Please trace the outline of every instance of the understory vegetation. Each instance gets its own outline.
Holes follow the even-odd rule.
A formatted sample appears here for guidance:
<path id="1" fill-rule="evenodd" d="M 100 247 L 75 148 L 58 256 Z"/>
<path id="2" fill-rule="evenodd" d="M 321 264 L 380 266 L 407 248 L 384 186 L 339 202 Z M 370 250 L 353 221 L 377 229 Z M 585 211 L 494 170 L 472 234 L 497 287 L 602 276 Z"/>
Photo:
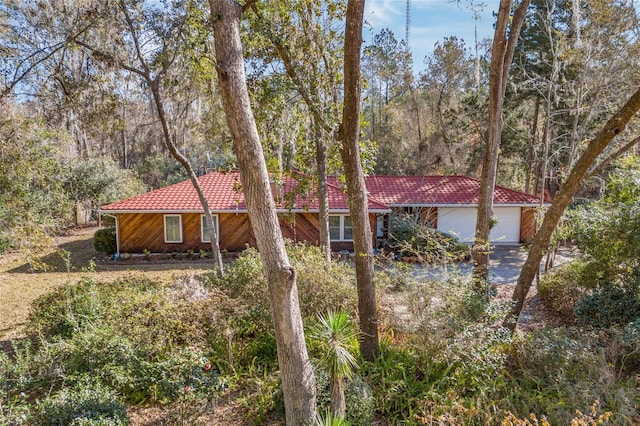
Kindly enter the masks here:
<path id="1" fill-rule="evenodd" d="M 284 412 L 277 370 L 277 357 L 266 284 L 257 252 L 249 249 L 229 267 L 225 278 L 190 274 L 176 277 L 172 284 L 162 284 L 137 275 L 113 282 L 97 282 L 90 272 L 79 283 L 71 283 L 35 301 L 26 338 L 14 342 L 12 351 L 0 353 L 0 424 L 62 425 L 128 425 L 132 410 L 151 406 L 162 407 L 164 424 L 206 424 L 216 405 L 234 401 L 237 425 L 282 421 Z M 381 310 L 382 356 L 374 362 L 365 363 L 354 349 L 354 372 L 344 377 L 347 425 L 391 424 L 501 424 L 511 425 L 554 424 L 596 424 L 637 424 L 640 393 L 638 386 L 640 326 L 599 328 L 583 327 L 544 328 L 514 337 L 497 326 L 507 306 L 476 294 L 467 279 L 455 276 L 444 282 L 416 283 L 406 268 L 382 267 L 376 272 Z M 356 299 L 352 266 L 343 262 L 326 263 L 316 247 L 289 246 L 290 259 L 297 269 L 301 308 L 307 330 L 317 329 L 326 312 L 343 312 L 356 324 Z M 332 369 L 325 362 L 327 348 L 319 333 L 307 333 L 309 350 L 316 373 L 319 417 L 324 417 L 331 404 Z M 404 302 L 390 304 L 390 297 Z"/>

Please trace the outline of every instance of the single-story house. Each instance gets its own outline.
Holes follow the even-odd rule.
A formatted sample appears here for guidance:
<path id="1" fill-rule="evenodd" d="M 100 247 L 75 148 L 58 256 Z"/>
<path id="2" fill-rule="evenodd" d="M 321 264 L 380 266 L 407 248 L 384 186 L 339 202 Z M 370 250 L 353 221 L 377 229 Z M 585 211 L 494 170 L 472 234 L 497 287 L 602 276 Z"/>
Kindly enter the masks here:
<path id="1" fill-rule="evenodd" d="M 146 251 L 157 253 L 206 250 L 210 248 L 209 234 L 201 204 L 192 183 L 188 180 L 173 185 L 101 207 L 100 213 L 115 218 L 118 253 L 140 253 Z M 420 215 L 424 221 L 428 221 L 438 230 L 457 235 L 462 241 L 471 242 L 475 229 L 477 202 L 480 184 L 477 179 L 461 176 L 372 176 L 366 179 L 369 195 L 368 204 L 373 243 L 386 235 L 389 214 L 394 210 Z M 198 178 L 213 214 L 221 250 L 240 251 L 255 244 L 238 172 L 213 172 Z M 295 179 L 286 178 L 280 186 L 274 186 L 273 190 L 284 238 L 318 244 L 319 238 L 318 203 L 312 185 L 301 185 Z M 541 203 L 538 197 L 496 186 L 494 208 L 499 224 L 492 230 L 491 238 L 493 242 L 516 243 L 529 240 L 535 231 L 534 209 Z M 332 251 L 353 250 L 351 223 L 344 185 L 334 178 L 328 178 L 329 220 Z M 309 188 L 306 192 L 301 190 L 302 186 Z"/>

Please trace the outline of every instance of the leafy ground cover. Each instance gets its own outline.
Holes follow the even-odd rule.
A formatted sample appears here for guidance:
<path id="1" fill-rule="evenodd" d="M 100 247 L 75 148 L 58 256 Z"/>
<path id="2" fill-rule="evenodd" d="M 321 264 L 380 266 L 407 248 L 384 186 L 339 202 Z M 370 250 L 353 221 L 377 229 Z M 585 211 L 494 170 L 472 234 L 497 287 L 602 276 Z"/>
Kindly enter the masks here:
<path id="1" fill-rule="evenodd" d="M 0 353 L 0 424 L 150 425 L 155 424 L 281 424 L 283 407 L 277 374 L 277 363 L 266 289 L 257 253 L 252 249 L 229 264 L 225 279 L 211 277 L 206 260 L 161 262 L 141 258 L 115 264 L 93 256 L 89 229 L 59 241 L 66 250 L 75 244 L 71 258 L 52 254 L 54 272 L 29 272 L 17 258 L 2 257 L 2 286 L 7 278 L 27 292 L 18 318 L 1 317 L 6 351 Z M 566 317 L 546 317 L 552 311 L 535 298 L 529 309 L 536 312 L 514 339 L 496 326 L 504 313 L 509 286 L 499 286 L 497 295 L 488 302 L 473 292 L 463 276 L 436 282 L 415 282 L 407 264 L 392 269 L 380 267 L 377 278 L 381 319 L 382 357 L 374 363 L 365 363 L 356 356 L 358 367 L 345 383 L 346 407 L 349 424 L 497 424 L 516 425 L 551 424 L 637 424 L 640 403 L 638 337 L 617 329 L 576 328 Z M 302 310 L 309 337 L 320 315 L 330 310 L 344 312 L 355 322 L 355 294 L 352 269 L 341 261 L 328 266 L 314 247 L 290 246 L 290 256 L 298 272 Z M 320 412 L 325 413 L 330 404 L 330 374 L 323 365 L 325 345 L 310 337 L 308 343 L 318 382 Z"/>

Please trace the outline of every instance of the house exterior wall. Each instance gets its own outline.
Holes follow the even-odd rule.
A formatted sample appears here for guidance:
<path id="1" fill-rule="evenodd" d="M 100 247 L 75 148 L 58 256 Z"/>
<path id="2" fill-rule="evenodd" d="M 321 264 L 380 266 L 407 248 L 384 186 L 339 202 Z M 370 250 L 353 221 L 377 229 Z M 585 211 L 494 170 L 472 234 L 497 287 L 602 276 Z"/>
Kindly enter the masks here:
<path id="1" fill-rule="evenodd" d="M 536 230 L 536 219 L 535 217 L 536 209 L 532 207 L 523 207 L 521 213 L 520 238 L 520 242 L 524 243 L 532 241 L 534 237 Z"/>
<path id="2" fill-rule="evenodd" d="M 211 244 L 201 242 L 201 213 L 122 213 L 118 215 L 118 228 L 121 253 L 141 253 L 147 250 L 153 253 L 185 252 L 189 250 L 210 250 Z M 232 252 L 242 251 L 248 247 L 256 247 L 256 242 L 247 213 L 221 213 L 216 215 L 218 219 L 219 243 L 220 249 Z M 280 223 L 284 238 L 297 242 L 303 241 L 313 245 L 318 245 L 319 239 L 319 221 L 317 213 L 280 214 Z M 182 222 L 182 243 L 166 243 L 164 236 L 164 214 L 180 214 Z M 331 247 L 333 251 L 348 250 L 353 250 L 353 243 L 349 241 L 331 242 Z M 371 229 L 375 231 L 376 219 L 375 214 L 370 214 Z M 375 245 L 375 232 L 372 232 L 372 241 Z"/>

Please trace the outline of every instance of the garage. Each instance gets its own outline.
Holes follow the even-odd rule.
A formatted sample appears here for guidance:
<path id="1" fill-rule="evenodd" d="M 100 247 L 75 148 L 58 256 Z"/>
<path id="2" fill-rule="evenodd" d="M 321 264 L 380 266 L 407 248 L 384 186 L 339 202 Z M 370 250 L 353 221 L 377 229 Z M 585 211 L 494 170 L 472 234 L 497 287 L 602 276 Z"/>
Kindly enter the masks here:
<path id="1" fill-rule="evenodd" d="M 438 207 L 437 230 L 455 235 L 462 241 L 468 243 L 473 242 L 475 231 L 477 212 L 477 208 L 473 207 Z M 499 221 L 491 231 L 490 236 L 490 242 L 497 244 L 512 244 L 519 243 L 520 239 L 521 207 L 494 207 L 494 213 Z"/>

